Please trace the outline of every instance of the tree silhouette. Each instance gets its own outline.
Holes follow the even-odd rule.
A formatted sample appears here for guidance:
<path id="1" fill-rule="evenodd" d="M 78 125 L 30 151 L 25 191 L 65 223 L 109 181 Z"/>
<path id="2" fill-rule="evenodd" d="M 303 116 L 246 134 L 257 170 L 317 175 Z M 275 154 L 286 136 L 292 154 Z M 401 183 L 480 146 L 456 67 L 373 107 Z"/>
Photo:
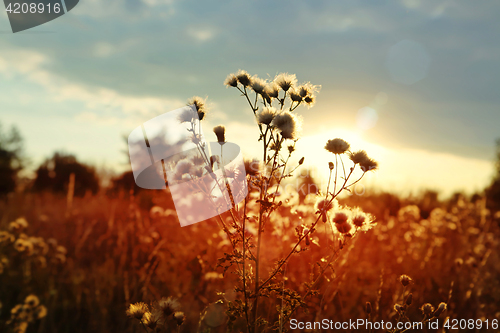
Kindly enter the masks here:
<path id="1" fill-rule="evenodd" d="M 14 127 L 12 127 L 9 133 L 3 135 L 0 124 L 0 195 L 4 195 L 15 190 L 18 172 L 23 168 L 21 153 L 22 155 L 22 139 L 18 130 Z"/>
<path id="2" fill-rule="evenodd" d="M 57 193 L 66 193 L 71 173 L 75 174 L 75 183 L 74 192 L 75 196 L 83 196 L 89 191 L 95 194 L 99 189 L 99 182 L 94 168 L 77 161 L 76 157 L 70 154 L 56 153 L 52 157 L 46 160 L 36 171 L 36 178 L 33 186 L 33 190 L 38 191 L 51 191 Z"/>

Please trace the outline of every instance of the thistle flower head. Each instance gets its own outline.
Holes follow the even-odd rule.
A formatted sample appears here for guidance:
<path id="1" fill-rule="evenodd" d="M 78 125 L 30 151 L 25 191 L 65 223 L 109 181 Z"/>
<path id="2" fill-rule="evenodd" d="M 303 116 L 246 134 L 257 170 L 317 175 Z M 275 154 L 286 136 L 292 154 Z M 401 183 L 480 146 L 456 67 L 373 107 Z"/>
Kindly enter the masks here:
<path id="1" fill-rule="evenodd" d="M 39 305 L 35 310 L 35 315 L 37 319 L 41 319 L 45 317 L 46 317 L 47 313 L 48 312 L 46 307 L 43 305 Z"/>
<path id="2" fill-rule="evenodd" d="M 312 85 L 310 82 L 307 82 L 298 87 L 297 90 L 300 95 L 300 96 L 304 98 L 308 96 L 312 96 L 314 93 L 318 91 L 319 87 L 319 86 Z"/>
<path id="3" fill-rule="evenodd" d="M 344 212 L 336 212 L 332 220 L 335 224 L 343 224 L 347 223 L 348 217 L 348 215 Z"/>
<path id="4" fill-rule="evenodd" d="M 198 118 L 200 121 L 203 120 L 208 111 L 208 109 L 206 105 L 206 101 L 200 97 L 196 96 L 193 96 L 190 100 L 189 98 L 187 105 L 194 105 L 198 114 Z"/>
<path id="5" fill-rule="evenodd" d="M 146 326 L 153 330 L 156 328 L 157 322 L 157 321 L 155 317 L 151 312 L 147 311 L 148 312 L 145 312 L 141 320 L 142 323 Z"/>
<path id="6" fill-rule="evenodd" d="M 272 83 L 268 83 L 265 88 L 264 91 L 270 98 L 277 98 L 278 96 L 279 90 L 279 86 L 274 82 L 270 82 Z"/>
<path id="7" fill-rule="evenodd" d="M 433 317 L 439 317 L 442 313 L 447 308 L 447 304 L 443 302 L 441 302 L 438 306 L 438 307 L 434 313 L 433 312 Z"/>
<path id="8" fill-rule="evenodd" d="M 316 99 L 315 95 L 309 95 L 305 97 L 304 96 L 304 101 L 306 104 L 308 108 L 313 107 L 316 101 Z"/>
<path id="9" fill-rule="evenodd" d="M 355 152 L 351 152 L 349 153 L 349 157 L 354 164 L 358 164 L 362 163 L 368 159 L 369 158 L 367 155 L 366 151 L 362 150 Z"/>
<path id="10" fill-rule="evenodd" d="M 252 79 L 250 75 L 244 70 L 239 70 L 237 74 L 236 73 L 236 77 L 239 83 L 241 83 L 244 87 L 248 87 L 252 82 Z"/>
<path id="11" fill-rule="evenodd" d="M 145 303 L 141 302 L 136 302 L 138 303 L 130 304 L 129 307 L 126 312 L 127 316 L 131 318 L 135 318 L 141 320 L 144 314 L 148 311 L 148 307 Z"/>
<path id="12" fill-rule="evenodd" d="M 352 225 L 349 223 L 344 223 L 340 224 L 336 223 L 335 226 L 338 232 L 342 234 L 349 234 L 352 229 Z"/>
<path id="13" fill-rule="evenodd" d="M 218 125 L 213 128 L 213 130 L 217 138 L 217 141 L 220 143 L 224 143 L 225 141 L 225 127 L 222 125 Z"/>
<path id="14" fill-rule="evenodd" d="M 32 294 L 28 295 L 30 296 L 27 296 L 24 302 L 27 305 L 33 308 L 38 306 L 40 303 L 39 299 L 36 295 Z"/>
<path id="15" fill-rule="evenodd" d="M 421 306 L 423 307 L 420 308 L 424 315 L 429 315 L 433 313 L 434 312 L 434 308 L 431 303 L 427 303 Z"/>
<path id="16" fill-rule="evenodd" d="M 315 209 L 321 211 L 321 212 L 325 211 L 326 212 L 331 210 L 334 206 L 334 202 L 335 200 L 330 202 L 330 200 L 322 196 L 323 197 L 319 197 L 315 205 Z"/>
<path id="17" fill-rule="evenodd" d="M 412 279 L 407 275 L 401 275 L 399 279 L 401 283 L 404 287 L 408 286 L 412 281 Z"/>
<path id="18" fill-rule="evenodd" d="M 332 140 L 328 140 L 325 146 L 325 149 L 330 152 L 334 154 L 342 154 L 346 152 L 350 147 L 350 146 L 345 140 L 338 138 Z"/>
<path id="19" fill-rule="evenodd" d="M 162 312 L 165 317 L 166 318 L 172 314 L 178 309 L 180 305 L 177 300 L 176 300 L 170 296 L 170 297 L 167 298 L 163 297 L 158 303 L 158 305 Z"/>
<path id="20" fill-rule="evenodd" d="M 224 82 L 224 86 L 225 85 L 228 87 L 237 87 L 238 83 L 238 81 L 237 77 L 232 73 L 228 75 Z"/>
<path id="21" fill-rule="evenodd" d="M 303 98 L 300 94 L 299 91 L 293 88 L 291 90 L 290 88 L 289 95 L 290 97 L 293 102 L 300 102 L 304 99 Z"/>
<path id="22" fill-rule="evenodd" d="M 265 107 L 258 113 L 257 114 L 257 120 L 259 124 L 270 125 L 276 115 L 277 111 L 274 107 Z"/>
<path id="23" fill-rule="evenodd" d="M 251 78 L 250 88 L 251 86 L 252 90 L 258 94 L 263 94 L 267 85 L 266 81 L 256 76 L 255 76 Z"/>
<path id="24" fill-rule="evenodd" d="M 175 311 L 173 315 L 174 319 L 175 320 L 177 325 L 180 326 L 182 325 L 185 319 L 185 317 L 184 313 L 180 311 Z"/>
<path id="25" fill-rule="evenodd" d="M 378 163 L 374 160 L 370 158 L 368 158 L 366 159 L 360 163 L 360 165 L 361 169 L 365 172 L 376 170 L 378 166 Z"/>
<path id="26" fill-rule="evenodd" d="M 296 116 L 288 111 L 284 111 L 276 115 L 271 124 L 278 129 L 281 133 L 282 137 L 285 139 L 296 139 L 301 125 L 301 120 Z"/>
<path id="27" fill-rule="evenodd" d="M 296 76 L 295 74 L 281 73 L 275 77 L 274 82 L 285 91 L 287 91 L 291 88 L 295 86 L 297 82 Z"/>

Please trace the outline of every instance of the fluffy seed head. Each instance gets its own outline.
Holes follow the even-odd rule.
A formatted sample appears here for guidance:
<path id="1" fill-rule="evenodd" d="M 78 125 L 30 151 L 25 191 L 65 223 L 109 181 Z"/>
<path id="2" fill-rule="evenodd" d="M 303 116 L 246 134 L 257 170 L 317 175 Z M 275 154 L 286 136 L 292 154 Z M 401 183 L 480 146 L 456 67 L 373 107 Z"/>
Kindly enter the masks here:
<path id="1" fill-rule="evenodd" d="M 346 152 L 350 147 L 350 146 L 345 140 L 338 138 L 332 140 L 328 140 L 325 146 L 325 149 L 330 152 L 334 154 L 342 154 Z"/>
<path id="2" fill-rule="evenodd" d="M 339 233 L 343 234 L 347 234 L 350 233 L 351 229 L 352 229 L 352 225 L 350 223 L 346 223 L 338 224 L 336 222 L 335 226 Z"/>
<path id="3" fill-rule="evenodd" d="M 238 81 L 237 77 L 232 73 L 228 75 L 224 82 L 224 86 L 225 85 L 228 87 L 237 87 L 238 83 Z"/>
<path id="4" fill-rule="evenodd" d="M 296 102 L 300 102 L 304 99 L 303 98 L 300 94 L 296 89 L 290 89 L 289 95 L 292 101 Z"/>
<path id="5" fill-rule="evenodd" d="M 216 136 L 219 143 L 224 143 L 225 141 L 225 127 L 222 125 L 218 125 L 213 128 L 213 130 Z"/>
<path id="6" fill-rule="evenodd" d="M 313 106 L 314 106 L 314 105 L 316 101 L 316 97 L 313 95 L 309 95 L 305 97 L 304 96 L 304 101 L 308 107 L 309 108 Z"/>
<path id="7" fill-rule="evenodd" d="M 264 93 L 265 89 L 267 85 L 266 81 L 256 76 L 253 76 L 251 80 L 250 86 L 256 93 L 260 94 Z"/>
<path id="8" fill-rule="evenodd" d="M 319 87 L 311 84 L 312 83 L 308 82 L 300 86 L 297 90 L 299 93 L 301 97 L 305 98 L 306 96 L 310 96 L 314 94 L 314 92 L 317 92 Z"/>
<path id="9" fill-rule="evenodd" d="M 368 157 L 366 151 L 362 150 L 358 151 L 349 153 L 349 157 L 354 164 L 358 164 L 362 163 L 368 159 Z"/>
<path id="10" fill-rule="evenodd" d="M 239 70 L 237 74 L 236 75 L 238 82 L 242 84 L 244 87 L 248 87 L 251 84 L 252 80 L 251 76 L 244 70 Z"/>
<path id="11" fill-rule="evenodd" d="M 376 170 L 378 166 L 378 163 L 374 160 L 370 158 L 367 158 L 367 159 L 361 162 L 360 165 L 361 169 L 365 172 Z"/>
<path id="12" fill-rule="evenodd" d="M 323 197 L 319 197 L 315 205 L 315 209 L 321 211 L 326 211 L 324 212 L 331 210 L 333 207 L 334 206 L 333 201 L 331 202 L 325 198 Z"/>
<path id="13" fill-rule="evenodd" d="M 297 81 L 295 74 L 281 73 L 275 77 L 274 82 L 279 86 L 285 91 L 287 91 L 291 88 L 296 85 Z"/>
<path id="14" fill-rule="evenodd" d="M 276 115 L 271 124 L 278 129 L 281 133 L 282 137 L 286 139 L 296 139 L 298 135 L 300 128 L 301 122 L 299 118 L 293 114 L 287 111 L 285 111 Z"/>
<path id="15" fill-rule="evenodd" d="M 279 86 L 274 82 L 270 82 L 272 83 L 267 84 L 264 91 L 267 95 L 268 96 L 272 98 L 277 98 L 278 96 L 279 90 Z"/>
<path id="16" fill-rule="evenodd" d="M 165 317 L 166 318 L 172 314 L 178 309 L 180 305 L 175 299 L 170 296 L 170 297 L 167 298 L 163 297 L 158 303 L 158 305 L 162 312 Z"/>
<path id="17" fill-rule="evenodd" d="M 198 115 L 198 117 L 200 121 L 204 119 L 204 117 L 208 111 L 205 100 L 200 97 L 196 96 L 193 96 L 190 100 L 189 98 L 187 105 L 194 105 L 197 111 Z"/>
<path id="18" fill-rule="evenodd" d="M 358 213 L 352 220 L 353 224 L 358 227 L 360 227 L 364 225 L 366 219 L 366 215 L 361 213 Z"/>
<path id="19" fill-rule="evenodd" d="M 344 224 L 346 223 L 348 219 L 348 215 L 344 212 L 336 212 L 332 220 L 335 224 Z"/>
<path id="20" fill-rule="evenodd" d="M 273 120 L 277 112 L 277 110 L 273 107 L 264 107 L 263 110 L 258 113 L 257 114 L 257 120 L 259 124 L 270 125 Z"/>
<path id="21" fill-rule="evenodd" d="M 137 302 L 139 303 L 130 304 L 129 307 L 126 312 L 127 316 L 141 320 L 144 314 L 148 311 L 148 307 L 145 303 L 141 302 Z"/>

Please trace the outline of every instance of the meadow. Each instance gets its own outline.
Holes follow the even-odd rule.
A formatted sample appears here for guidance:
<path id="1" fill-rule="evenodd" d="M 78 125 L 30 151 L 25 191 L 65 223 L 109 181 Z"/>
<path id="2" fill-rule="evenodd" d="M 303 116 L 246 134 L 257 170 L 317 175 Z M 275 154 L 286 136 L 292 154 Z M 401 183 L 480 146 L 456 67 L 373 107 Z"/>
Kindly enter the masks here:
<path id="1" fill-rule="evenodd" d="M 246 162 L 244 180 L 250 189 L 244 200 L 230 210 L 202 222 L 181 228 L 169 190 L 139 190 L 135 187 L 107 189 L 75 196 L 69 178 L 65 192 L 18 190 L 0 200 L 0 332 L 285 332 L 291 330 L 291 322 L 317 322 L 326 319 L 337 322 L 361 319 L 392 324 L 392 330 L 360 329 L 366 332 L 436 331 L 430 330 L 395 329 L 397 323 L 438 321 L 440 332 L 454 331 L 444 327 L 448 320 L 457 320 L 461 332 L 497 331 L 500 308 L 499 214 L 488 208 L 486 195 L 467 196 L 458 194 L 443 202 L 432 192 L 405 198 L 372 190 L 362 195 L 340 196 L 368 172 L 374 172 L 379 165 L 363 151 L 351 152 L 348 143 L 337 137 L 322 144 L 333 161 L 323 169 L 329 180 L 326 187 L 310 193 L 279 192 L 279 185 L 294 177 L 304 160 L 292 163 L 300 122 L 295 110 L 300 106 L 312 107 L 319 88 L 309 83 L 298 85 L 294 75 L 283 74 L 268 82 L 242 71 L 229 76 L 224 84 L 240 92 L 257 119 L 257 142 L 263 149 L 263 159 Z M 202 100 L 190 100 L 198 112 L 198 119 L 184 118 L 183 122 L 202 121 L 206 110 Z M 223 126 L 213 129 L 219 143 L 225 143 Z M 303 328 L 292 331 L 320 332 L 329 330 Z M 188 173 L 178 169 L 180 180 Z M 206 158 L 212 168 L 218 163 Z M 193 142 L 200 144 L 194 131 Z"/>

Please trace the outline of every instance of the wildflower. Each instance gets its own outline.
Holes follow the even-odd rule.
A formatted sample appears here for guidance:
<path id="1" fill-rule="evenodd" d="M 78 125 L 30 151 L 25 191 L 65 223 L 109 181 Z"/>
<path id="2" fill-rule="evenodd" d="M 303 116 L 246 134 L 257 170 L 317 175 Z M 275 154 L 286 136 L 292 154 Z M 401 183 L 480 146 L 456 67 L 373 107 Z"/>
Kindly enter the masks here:
<path id="1" fill-rule="evenodd" d="M 47 308 L 43 305 L 41 305 L 37 307 L 35 311 L 35 315 L 37 319 L 41 319 L 45 317 L 47 314 Z"/>
<path id="2" fill-rule="evenodd" d="M 332 140 L 328 140 L 326 146 L 325 144 L 325 149 L 330 152 L 334 154 L 342 154 L 346 152 L 350 147 L 350 146 L 347 142 L 342 139 L 338 138 Z"/>
<path id="3" fill-rule="evenodd" d="M 290 145 L 286 148 L 288 148 L 289 154 L 291 154 L 295 151 L 295 147 L 292 145 Z"/>
<path id="4" fill-rule="evenodd" d="M 16 223 L 23 228 L 27 228 L 28 227 L 28 223 L 26 219 L 23 217 L 21 217 L 15 220 Z"/>
<path id="5" fill-rule="evenodd" d="M 141 320 L 144 315 L 148 310 L 148 306 L 145 303 L 141 302 L 136 302 L 138 303 L 130 304 L 129 307 L 126 312 L 127 316 Z"/>
<path id="6" fill-rule="evenodd" d="M 277 98 L 278 96 L 279 90 L 279 86 L 274 82 L 270 82 L 272 83 L 267 84 L 264 90 L 265 94 L 271 98 Z"/>
<path id="7" fill-rule="evenodd" d="M 366 151 L 362 150 L 358 151 L 349 153 L 349 157 L 354 164 L 358 164 L 362 163 L 368 159 L 368 157 Z"/>
<path id="8" fill-rule="evenodd" d="M 296 102 L 300 102 L 304 99 L 303 98 L 297 90 L 293 89 L 291 89 L 289 94 L 292 101 Z"/>
<path id="9" fill-rule="evenodd" d="M 280 131 L 283 138 L 286 139 L 294 139 L 297 137 L 301 122 L 299 118 L 287 111 L 285 111 L 275 116 L 272 122 L 273 126 L 274 126 Z"/>
<path id="10" fill-rule="evenodd" d="M 229 87 L 237 87 L 238 81 L 237 77 L 233 74 L 229 74 L 226 79 L 225 78 L 224 84 Z"/>
<path id="11" fill-rule="evenodd" d="M 447 304 L 443 302 L 441 302 L 438 306 L 438 307 L 434 313 L 433 312 L 433 317 L 439 317 L 442 313 L 447 308 Z"/>
<path id="12" fill-rule="evenodd" d="M 347 214 L 344 212 L 337 212 L 334 217 L 332 221 L 337 224 L 345 224 L 347 222 L 348 218 Z"/>
<path id="13" fill-rule="evenodd" d="M 148 311 L 147 313 L 146 311 L 142 317 L 141 322 L 142 323 L 148 327 L 153 330 L 156 328 L 157 321 L 155 319 L 154 315 L 150 312 Z"/>
<path id="14" fill-rule="evenodd" d="M 179 304 L 175 299 L 170 296 L 170 297 L 167 298 L 163 297 L 158 303 L 158 305 L 164 317 L 166 318 L 172 314 L 178 309 L 180 305 Z"/>
<path id="15" fill-rule="evenodd" d="M 21 226 L 16 222 L 10 222 L 9 225 L 9 229 L 11 232 L 15 232 L 20 230 L 21 228 Z"/>
<path id="16" fill-rule="evenodd" d="M 318 90 L 318 86 L 313 85 L 309 82 L 308 82 L 298 87 L 298 89 L 297 90 L 301 97 L 304 98 L 311 95 Z"/>
<path id="17" fill-rule="evenodd" d="M 173 315 L 174 319 L 179 327 L 180 326 L 184 323 L 185 317 L 184 313 L 180 311 L 176 311 Z"/>
<path id="18" fill-rule="evenodd" d="M 429 315 L 433 313 L 434 311 L 434 307 L 429 303 L 425 303 L 427 304 L 422 305 L 421 310 L 422 311 L 424 315 Z"/>
<path id="19" fill-rule="evenodd" d="M 243 70 L 239 70 L 237 74 L 236 75 L 238 82 L 242 84 L 245 87 L 249 86 L 252 82 L 252 78 L 250 76 L 247 72 Z"/>
<path id="20" fill-rule="evenodd" d="M 203 157 L 199 154 L 195 154 L 190 157 L 191 162 L 195 165 L 200 165 L 204 164 L 205 161 Z"/>
<path id="21" fill-rule="evenodd" d="M 225 127 L 222 125 L 218 125 L 213 128 L 213 130 L 216 136 L 218 141 L 220 144 L 225 143 Z"/>
<path id="22" fill-rule="evenodd" d="M 368 158 L 361 163 L 360 164 L 361 169 L 365 172 L 377 169 L 378 165 L 378 163 L 374 160 L 370 158 Z"/>
<path id="23" fill-rule="evenodd" d="M 399 279 L 401 283 L 404 287 L 408 286 L 412 281 L 412 279 L 407 275 L 401 275 Z"/>
<path id="24" fill-rule="evenodd" d="M 19 238 L 19 239 L 16 240 L 14 244 L 14 248 L 19 252 L 24 252 L 26 249 L 26 244 L 25 240 Z"/>
<path id="25" fill-rule="evenodd" d="M 282 73 L 278 75 L 277 75 L 274 81 L 277 85 L 281 87 L 284 91 L 287 91 L 294 86 L 297 82 L 296 76 L 294 74 Z"/>
<path id="26" fill-rule="evenodd" d="M 265 80 L 262 79 L 257 77 L 258 76 L 254 76 L 251 80 L 250 86 L 255 92 L 259 94 L 263 94 L 267 85 Z"/>
<path id="27" fill-rule="evenodd" d="M 259 124 L 270 125 L 276 115 L 277 111 L 274 107 L 264 107 L 262 111 L 260 111 L 257 115 L 257 120 Z"/>
<path id="28" fill-rule="evenodd" d="M 340 224 L 336 223 L 335 225 L 338 232 L 342 234 L 346 234 L 350 233 L 351 229 L 352 229 L 352 225 L 349 223 L 342 223 Z"/>
<path id="29" fill-rule="evenodd" d="M 316 98 L 314 95 L 309 95 L 304 98 L 304 102 L 306 103 L 309 108 L 313 106 L 315 104 Z"/>
<path id="30" fill-rule="evenodd" d="M 13 242 L 15 238 L 13 235 L 6 231 L 0 231 L 0 244 L 8 241 Z"/>
<path id="31" fill-rule="evenodd" d="M 208 111 L 207 107 L 206 106 L 205 100 L 200 97 L 196 96 L 194 96 L 188 101 L 188 105 L 194 105 L 198 114 L 198 118 L 200 121 L 204 119 L 204 117 Z"/>
<path id="32" fill-rule="evenodd" d="M 39 305 L 40 302 L 37 296 L 32 294 L 29 294 L 31 295 L 27 296 L 24 302 L 27 305 L 33 308 Z"/>

